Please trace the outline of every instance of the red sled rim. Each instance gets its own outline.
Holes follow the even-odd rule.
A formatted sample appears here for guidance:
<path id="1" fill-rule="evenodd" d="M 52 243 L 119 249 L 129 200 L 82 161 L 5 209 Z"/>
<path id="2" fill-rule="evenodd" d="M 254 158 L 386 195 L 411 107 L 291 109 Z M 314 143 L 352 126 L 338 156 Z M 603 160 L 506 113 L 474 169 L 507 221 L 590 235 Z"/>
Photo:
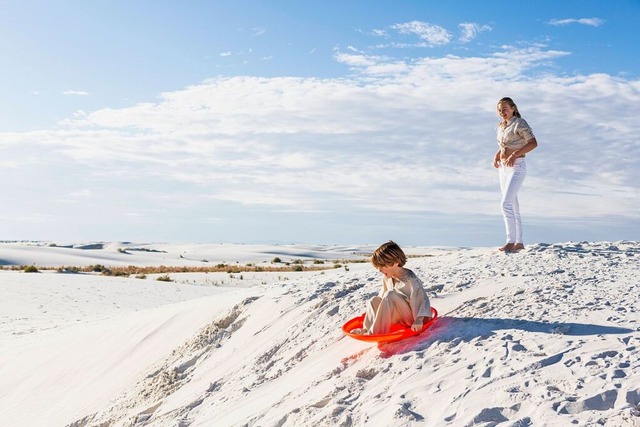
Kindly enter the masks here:
<path id="1" fill-rule="evenodd" d="M 380 343 L 396 341 L 412 337 L 412 336 L 419 335 L 431 326 L 438 316 L 438 312 L 435 308 L 431 307 L 431 319 L 424 323 L 422 329 L 418 331 L 414 331 L 408 326 L 400 324 L 393 324 L 390 332 L 383 334 L 379 334 L 363 335 L 350 333 L 351 330 L 362 327 L 365 314 L 356 317 L 349 320 L 341 327 L 344 334 L 355 339 L 368 342 L 376 342 Z"/>

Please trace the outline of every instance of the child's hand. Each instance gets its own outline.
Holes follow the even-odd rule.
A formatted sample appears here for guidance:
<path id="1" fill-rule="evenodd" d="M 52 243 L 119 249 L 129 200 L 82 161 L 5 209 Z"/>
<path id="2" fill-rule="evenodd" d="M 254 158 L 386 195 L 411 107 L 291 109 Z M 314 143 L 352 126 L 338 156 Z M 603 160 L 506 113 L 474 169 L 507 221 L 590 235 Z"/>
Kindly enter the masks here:
<path id="1" fill-rule="evenodd" d="M 423 325 L 423 317 L 418 317 L 414 322 L 411 327 L 412 331 L 418 331 L 422 329 Z"/>

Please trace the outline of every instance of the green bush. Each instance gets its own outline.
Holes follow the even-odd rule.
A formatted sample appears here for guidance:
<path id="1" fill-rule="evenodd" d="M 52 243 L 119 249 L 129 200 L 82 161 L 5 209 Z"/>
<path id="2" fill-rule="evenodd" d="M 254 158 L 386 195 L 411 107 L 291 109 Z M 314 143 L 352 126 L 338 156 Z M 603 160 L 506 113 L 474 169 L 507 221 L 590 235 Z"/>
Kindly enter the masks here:
<path id="1" fill-rule="evenodd" d="M 39 272 L 38 268 L 34 265 L 24 266 L 23 271 L 26 273 L 37 273 Z"/>

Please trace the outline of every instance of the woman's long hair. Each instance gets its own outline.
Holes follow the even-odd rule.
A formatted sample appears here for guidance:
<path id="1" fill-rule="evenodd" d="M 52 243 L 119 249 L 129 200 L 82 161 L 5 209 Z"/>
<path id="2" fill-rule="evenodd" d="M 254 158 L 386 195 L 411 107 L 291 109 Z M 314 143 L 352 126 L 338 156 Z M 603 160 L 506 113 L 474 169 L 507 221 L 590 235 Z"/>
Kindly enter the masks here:
<path id="1" fill-rule="evenodd" d="M 498 107 L 501 103 L 506 103 L 511 106 L 514 110 L 514 116 L 521 118 L 521 115 L 516 104 L 515 103 L 510 97 L 503 97 L 498 101 L 497 106 Z M 498 124 L 503 128 L 506 127 L 507 123 L 503 120 Z"/>

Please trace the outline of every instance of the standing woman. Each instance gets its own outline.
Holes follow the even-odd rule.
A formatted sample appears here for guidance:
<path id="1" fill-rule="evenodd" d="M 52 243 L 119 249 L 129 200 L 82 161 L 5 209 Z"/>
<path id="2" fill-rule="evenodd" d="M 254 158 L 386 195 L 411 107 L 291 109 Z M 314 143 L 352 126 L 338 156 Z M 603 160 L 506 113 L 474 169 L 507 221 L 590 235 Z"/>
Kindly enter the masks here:
<path id="1" fill-rule="evenodd" d="M 500 186 L 502 195 L 501 208 L 506 230 L 506 244 L 498 249 L 501 251 L 508 252 L 515 252 L 524 249 L 522 226 L 517 194 L 526 176 L 525 154 L 537 147 L 537 142 L 530 126 L 521 116 L 515 103 L 511 98 L 506 97 L 499 100 L 497 104 L 497 114 L 502 120 L 497 127 L 497 140 L 499 148 L 494 157 L 493 164 L 499 171 Z"/>

